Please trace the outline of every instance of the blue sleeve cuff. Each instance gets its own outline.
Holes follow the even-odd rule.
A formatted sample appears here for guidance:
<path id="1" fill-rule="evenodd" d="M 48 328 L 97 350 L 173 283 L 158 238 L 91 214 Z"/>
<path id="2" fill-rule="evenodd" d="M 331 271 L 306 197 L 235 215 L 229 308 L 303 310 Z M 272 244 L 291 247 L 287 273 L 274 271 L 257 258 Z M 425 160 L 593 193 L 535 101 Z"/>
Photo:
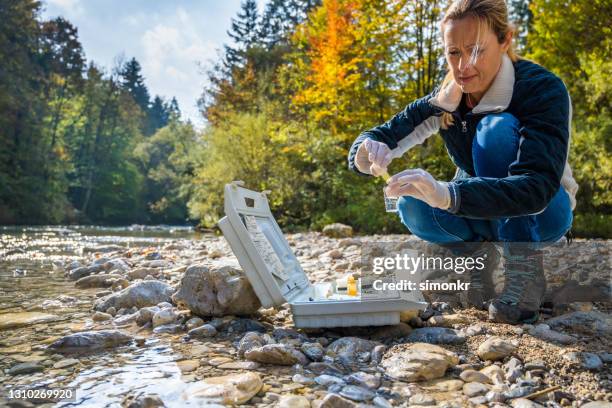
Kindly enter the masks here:
<path id="1" fill-rule="evenodd" d="M 448 182 L 448 187 L 450 192 L 451 202 L 449 209 L 447 211 L 455 215 L 458 211 L 461 203 L 461 198 L 459 189 L 456 183 L 452 182 Z"/>

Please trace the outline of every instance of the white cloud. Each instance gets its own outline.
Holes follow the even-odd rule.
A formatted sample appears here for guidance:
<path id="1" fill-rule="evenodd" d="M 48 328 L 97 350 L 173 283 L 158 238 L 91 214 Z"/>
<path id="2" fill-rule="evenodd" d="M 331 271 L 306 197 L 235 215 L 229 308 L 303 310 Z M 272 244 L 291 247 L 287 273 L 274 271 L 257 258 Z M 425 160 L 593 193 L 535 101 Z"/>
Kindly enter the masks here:
<path id="1" fill-rule="evenodd" d="M 184 9 L 179 7 L 174 14 L 164 18 L 157 24 L 145 32 L 141 37 L 143 56 L 141 63 L 146 81 L 150 88 L 156 93 L 166 96 L 176 96 L 184 116 L 196 122 L 202 122 L 201 115 L 197 112 L 196 102 L 202 91 L 205 81 L 199 70 L 198 63 L 208 61 L 215 56 L 215 43 L 203 40 L 196 28 L 197 26 L 189 15 Z"/>
<path id="2" fill-rule="evenodd" d="M 65 12 L 67 15 L 72 16 L 80 15 L 84 10 L 83 5 L 80 0 L 48 0 L 49 4 L 58 8 Z"/>

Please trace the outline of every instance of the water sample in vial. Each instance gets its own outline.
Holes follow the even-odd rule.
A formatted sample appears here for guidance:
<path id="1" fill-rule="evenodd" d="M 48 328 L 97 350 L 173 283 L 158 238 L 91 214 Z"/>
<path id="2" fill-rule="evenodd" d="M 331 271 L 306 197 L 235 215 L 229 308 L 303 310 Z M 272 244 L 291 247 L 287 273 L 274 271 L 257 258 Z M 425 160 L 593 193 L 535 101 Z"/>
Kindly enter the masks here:
<path id="1" fill-rule="evenodd" d="M 383 188 L 384 201 L 385 205 L 385 211 L 389 213 L 394 213 L 398 212 L 397 207 L 398 197 L 391 197 L 387 196 L 385 189 Z"/>

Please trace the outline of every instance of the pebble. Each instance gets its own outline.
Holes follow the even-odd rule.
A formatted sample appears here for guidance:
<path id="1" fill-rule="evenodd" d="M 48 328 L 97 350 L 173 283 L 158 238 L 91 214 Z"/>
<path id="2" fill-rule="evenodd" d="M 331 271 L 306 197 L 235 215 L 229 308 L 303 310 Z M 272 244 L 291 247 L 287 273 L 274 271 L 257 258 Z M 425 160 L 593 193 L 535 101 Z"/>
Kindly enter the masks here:
<path id="1" fill-rule="evenodd" d="M 328 393 L 321 402 L 318 408 L 353 408 L 357 406 L 354 402 L 339 395 L 332 393 Z"/>
<path id="2" fill-rule="evenodd" d="M 61 352 L 89 351 L 98 349 L 114 347 L 128 343 L 133 340 L 132 336 L 117 330 L 102 330 L 100 331 L 85 331 L 65 336 L 53 342 L 48 348 Z"/>
<path id="3" fill-rule="evenodd" d="M 314 380 L 317 384 L 324 386 L 328 386 L 332 384 L 339 384 L 344 385 L 345 381 L 342 379 L 331 375 L 323 374 L 322 375 L 315 377 Z"/>
<path id="4" fill-rule="evenodd" d="M 79 363 L 79 359 L 69 358 L 68 359 L 64 359 L 57 361 L 54 365 L 53 363 L 53 368 L 58 369 L 66 368 L 74 365 Z"/>
<path id="5" fill-rule="evenodd" d="M 460 379 L 466 382 L 491 383 L 491 379 L 485 374 L 475 370 L 466 370 L 460 373 Z"/>
<path id="6" fill-rule="evenodd" d="M 409 403 L 412 405 L 427 406 L 431 406 L 436 404 L 436 402 L 435 398 L 429 395 L 421 393 L 413 395 L 409 399 Z"/>
<path id="7" fill-rule="evenodd" d="M 188 335 L 191 337 L 214 337 L 217 333 L 217 331 L 214 326 L 213 326 L 209 324 L 205 324 L 203 325 L 189 330 Z"/>
<path id="8" fill-rule="evenodd" d="M 368 401 L 373 399 L 376 394 L 370 390 L 354 385 L 345 385 L 340 392 L 340 395 L 346 398 L 356 401 Z"/>
<path id="9" fill-rule="evenodd" d="M 301 346 L 301 350 L 310 360 L 315 361 L 321 361 L 323 357 L 324 353 L 323 347 L 320 343 L 316 342 L 304 342 Z"/>
<path id="10" fill-rule="evenodd" d="M 498 337 L 491 337 L 481 344 L 478 348 L 477 353 L 480 358 L 484 360 L 489 360 L 493 361 L 500 360 L 516 352 L 517 348 L 517 344 L 508 340 Z"/>
<path id="11" fill-rule="evenodd" d="M 471 397 L 473 397 L 485 394 L 489 391 L 489 388 L 485 385 L 481 383 L 475 382 L 469 382 L 464 384 L 463 388 L 463 392 L 466 396 Z"/>
<path id="12" fill-rule="evenodd" d="M 376 389 L 380 386 L 381 382 L 380 376 L 367 373 L 363 372 L 356 372 L 346 377 L 347 383 L 356 385 L 370 389 Z"/>
<path id="13" fill-rule="evenodd" d="M 112 315 L 103 312 L 97 311 L 92 316 L 92 320 L 95 322 L 107 321 L 112 319 L 113 317 Z"/>

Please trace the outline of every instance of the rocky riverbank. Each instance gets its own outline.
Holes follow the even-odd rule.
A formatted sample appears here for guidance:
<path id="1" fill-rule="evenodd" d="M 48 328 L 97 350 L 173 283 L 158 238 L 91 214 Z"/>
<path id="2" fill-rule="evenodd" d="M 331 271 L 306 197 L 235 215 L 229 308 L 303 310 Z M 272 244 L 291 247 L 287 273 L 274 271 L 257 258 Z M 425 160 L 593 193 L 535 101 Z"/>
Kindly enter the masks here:
<path id="1" fill-rule="evenodd" d="M 485 312 L 460 307 L 460 302 L 438 301 L 422 312 L 403 314 L 401 325 L 380 327 L 295 330 L 288 305 L 264 310 L 222 236 L 206 235 L 197 240 L 177 239 L 160 244 L 128 248 L 121 244 L 99 244 L 83 247 L 80 256 L 56 256 L 48 273 L 68 282 L 72 289 L 19 312 L 5 307 L 0 315 L 0 380 L 6 389 L 36 385 L 49 387 L 76 386 L 78 402 L 83 406 L 99 406 L 111 400 L 128 407 L 183 406 L 208 403 L 274 407 L 428 406 L 603 407 L 612 403 L 612 319 L 605 304 L 582 301 L 563 304 L 563 311 L 556 308 L 534 325 L 513 326 L 488 322 Z M 350 231 L 341 227 L 321 233 L 289 234 L 287 238 L 312 282 L 328 281 L 362 268 L 361 248 L 366 244 L 380 241 L 409 242 L 417 240 L 412 235 L 349 237 Z M 582 264 L 576 267 L 576 252 L 560 250 L 552 262 L 566 276 L 579 276 L 588 266 L 588 248 L 581 246 Z M 166 376 L 173 393 L 142 387 L 122 388 L 117 376 L 121 373 L 141 377 L 142 384 Z M 596 271 L 609 274 L 609 253 L 599 245 L 593 249 Z M 23 253 L 5 243 L 2 254 L 5 260 L 18 259 Z M 94 387 L 107 391 L 110 396 L 84 397 Z M 137 369 L 126 370 L 125 360 L 139 356 Z M 15 280 L 21 272 L 14 270 Z M 562 282 L 554 276 L 548 280 Z"/>

